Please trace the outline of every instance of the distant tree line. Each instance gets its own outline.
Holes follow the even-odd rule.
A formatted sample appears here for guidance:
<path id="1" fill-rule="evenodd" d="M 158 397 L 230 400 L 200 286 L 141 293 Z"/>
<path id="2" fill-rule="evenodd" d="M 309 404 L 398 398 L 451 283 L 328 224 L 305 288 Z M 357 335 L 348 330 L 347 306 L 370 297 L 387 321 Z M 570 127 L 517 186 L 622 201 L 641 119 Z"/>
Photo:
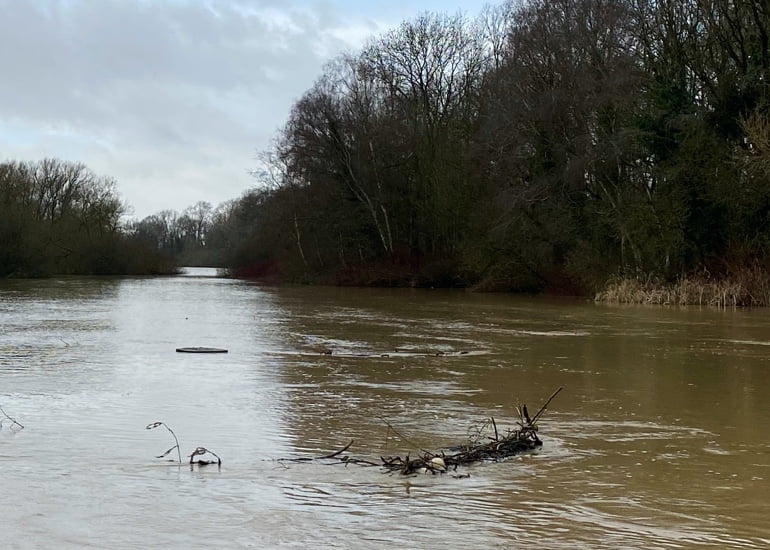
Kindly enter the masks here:
<path id="1" fill-rule="evenodd" d="M 354 284 L 435 285 L 517 290 L 596 289 L 612 274 L 674 278 L 697 269 L 719 274 L 747 265 L 767 267 L 770 248 L 770 3 L 750 0 L 525 0 L 487 9 L 478 17 L 425 14 L 372 40 L 359 53 L 337 57 L 294 106 L 272 149 L 265 154 L 259 187 L 221 209 L 210 228 L 225 250 L 220 259 L 239 273 Z"/>
<path id="2" fill-rule="evenodd" d="M 154 249 L 143 246 L 123 231 L 120 222 L 124 207 L 115 189 L 115 182 L 111 178 L 98 176 L 82 164 L 50 159 L 32 162 L 0 162 L 0 277 L 34 277 L 55 274 L 127 274 L 168 273 L 175 269 L 173 260 L 163 256 Z"/>
<path id="3" fill-rule="evenodd" d="M 139 221 L 131 221 L 126 226 L 127 231 L 138 241 L 170 257 L 174 257 L 179 264 L 188 266 L 207 265 L 213 265 L 220 263 L 211 258 L 211 248 L 206 246 L 209 242 L 208 238 L 213 219 L 212 205 L 202 201 L 184 210 L 181 214 L 172 210 L 164 210 Z"/>
<path id="4" fill-rule="evenodd" d="M 241 263 L 240 256 L 247 250 L 251 250 L 251 243 L 257 223 L 256 217 L 261 211 L 260 207 L 261 203 L 269 193 L 256 190 L 248 190 L 239 199 L 227 201 L 215 207 L 203 200 L 184 209 L 181 213 L 174 210 L 164 210 L 139 220 L 132 220 L 126 223 L 124 228 L 127 235 L 133 240 L 173 260 L 179 266 L 205 266 L 225 268 Z"/>

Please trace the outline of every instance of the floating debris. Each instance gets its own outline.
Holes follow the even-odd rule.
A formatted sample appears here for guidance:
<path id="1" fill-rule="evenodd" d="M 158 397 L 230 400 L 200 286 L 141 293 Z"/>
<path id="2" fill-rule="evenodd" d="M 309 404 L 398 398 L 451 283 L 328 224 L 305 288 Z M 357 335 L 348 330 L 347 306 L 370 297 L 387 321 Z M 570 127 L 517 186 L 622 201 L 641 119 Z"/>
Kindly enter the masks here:
<path id="1" fill-rule="evenodd" d="M 546 410 L 550 403 L 563 388 L 559 387 L 549 398 L 534 416 L 530 417 L 526 405 L 517 408 L 519 419 L 516 423 L 516 427 L 507 431 L 504 435 L 499 432 L 495 419 L 491 417 L 476 431 L 476 435 L 469 443 L 436 452 L 422 451 L 413 459 L 408 453 L 405 457 L 380 457 L 381 464 L 364 459 L 354 458 L 344 454 L 352 445 L 353 440 L 337 452 L 317 457 L 304 457 L 278 460 L 282 462 L 306 462 L 316 460 L 334 460 L 333 464 L 355 464 L 367 466 L 381 466 L 386 472 L 406 475 L 423 474 L 440 474 L 457 471 L 457 467 L 479 462 L 502 460 L 521 453 L 537 449 L 542 443 L 537 434 L 538 429 L 537 422 Z M 386 422 L 388 429 L 408 442 L 393 426 Z M 457 479 L 469 477 L 468 474 L 452 475 Z"/>
<path id="2" fill-rule="evenodd" d="M 183 353 L 209 353 L 207 354 L 216 353 L 228 353 L 228 350 L 223 348 L 207 347 L 196 346 L 194 347 L 184 347 L 176 348 L 176 352 Z"/>
<path id="3" fill-rule="evenodd" d="M 296 355 L 304 357 L 323 356 L 339 358 L 405 358 L 438 357 L 448 358 L 485 355 L 489 354 L 490 350 L 462 350 L 458 351 L 440 350 L 414 350 L 403 348 L 396 348 L 392 351 L 388 350 L 379 351 L 375 350 L 371 351 L 358 351 L 346 349 L 323 348 L 319 348 L 315 350 L 305 352 L 301 351 L 295 352 L 286 351 L 282 352 L 274 352 L 279 355 Z"/>
<path id="4" fill-rule="evenodd" d="M 427 451 L 420 452 L 416 458 L 404 457 L 381 457 L 383 467 L 390 472 L 395 472 L 406 475 L 421 473 L 441 474 L 450 471 L 455 471 L 458 467 L 484 461 L 495 461 L 504 459 L 523 452 L 530 451 L 542 446 L 542 442 L 537 435 L 537 427 L 533 424 L 527 424 L 517 423 L 518 428 L 511 430 L 505 435 L 501 437 L 495 427 L 495 435 L 485 442 L 468 444 L 456 447 L 449 451 L 440 451 L 435 453 Z M 490 417 L 489 424 L 496 426 L 494 419 Z"/>

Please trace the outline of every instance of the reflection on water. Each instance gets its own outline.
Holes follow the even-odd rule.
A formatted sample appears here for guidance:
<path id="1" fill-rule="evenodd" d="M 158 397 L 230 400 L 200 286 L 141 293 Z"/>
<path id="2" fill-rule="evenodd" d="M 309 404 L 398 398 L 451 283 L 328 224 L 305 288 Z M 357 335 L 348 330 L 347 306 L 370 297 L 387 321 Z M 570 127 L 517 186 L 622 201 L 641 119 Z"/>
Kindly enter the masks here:
<path id="1" fill-rule="evenodd" d="M 770 312 L 597 306 L 582 302 L 434 291 L 318 288 L 266 288 L 216 277 L 214 270 L 188 270 L 180 276 L 150 279 L 71 278 L 0 282 L 0 406 L 26 426 L 22 431 L 0 426 L 0 463 L 4 492 L 0 505 L 5 545 L 12 548 L 299 547 L 517 548 L 528 544 L 543 548 L 764 548 L 770 546 L 770 480 L 770 376 L 767 352 Z M 501 430 L 513 424 L 520 402 L 536 408 L 559 386 L 565 387 L 541 422 L 542 450 L 498 463 L 467 467 L 470 477 L 385 475 L 376 467 L 280 462 L 275 459 L 329 453 L 354 440 L 350 453 L 365 459 L 461 443 L 492 414 Z M 175 443 L 167 431 L 143 429 L 154 420 L 166 422 L 178 434 L 183 455 L 202 445 L 224 458 L 222 469 L 181 466 L 154 458 Z M 180 346 L 228 347 L 227 355 L 177 354 Z"/>

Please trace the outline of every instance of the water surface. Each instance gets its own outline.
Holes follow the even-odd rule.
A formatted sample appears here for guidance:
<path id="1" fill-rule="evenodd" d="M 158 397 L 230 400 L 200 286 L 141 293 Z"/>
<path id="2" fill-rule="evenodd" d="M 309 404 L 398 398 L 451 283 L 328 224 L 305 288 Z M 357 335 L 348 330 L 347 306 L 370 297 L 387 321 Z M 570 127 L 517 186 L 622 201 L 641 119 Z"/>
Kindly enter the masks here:
<path id="1" fill-rule="evenodd" d="M 288 547 L 383 548 L 517 548 L 531 544 L 541 548 L 768 548 L 770 537 L 770 311 L 599 306 L 582 301 L 538 299 L 444 291 L 266 287 L 214 277 L 212 270 L 188 270 L 184 276 L 148 279 L 67 278 L 0 282 L 0 407 L 26 427 L 21 431 L 6 419 L 0 429 L 1 512 L 3 540 L 8 548 Z M 348 454 L 368 459 L 461 443 L 492 414 L 501 429 L 514 424 L 519 403 L 535 410 L 559 386 L 565 387 L 541 421 L 542 450 L 503 462 L 477 465 L 463 470 L 471 477 L 387 475 L 377 468 L 278 461 L 282 458 L 327 454 L 355 440 Z M 222 467 L 190 468 L 155 458 L 175 443 L 166 430 L 144 428 L 153 421 L 165 421 L 179 437 L 183 462 L 198 445 L 214 450 L 224 460 Z M 228 355 L 196 355 L 175 353 L 178 346 L 227 347 Z"/>

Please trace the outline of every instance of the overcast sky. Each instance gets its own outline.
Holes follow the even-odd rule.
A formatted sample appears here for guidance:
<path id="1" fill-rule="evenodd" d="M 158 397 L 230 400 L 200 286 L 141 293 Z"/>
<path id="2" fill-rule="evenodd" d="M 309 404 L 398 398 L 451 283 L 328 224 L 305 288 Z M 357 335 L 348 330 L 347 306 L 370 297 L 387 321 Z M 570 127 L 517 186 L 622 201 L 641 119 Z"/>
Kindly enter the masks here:
<path id="1" fill-rule="evenodd" d="M 366 40 L 426 11 L 478 15 L 486 1 L 477 0 L 317 0 L 0 0 L 0 160 L 37 160 L 47 157 L 82 162 L 99 174 L 116 178 L 120 194 L 138 219 L 165 209 L 181 210 L 201 200 L 216 204 L 232 199 L 257 183 L 248 173 L 257 167 L 257 152 L 267 149 L 293 104 L 318 76 L 324 63 L 344 51 L 357 51 Z"/>

